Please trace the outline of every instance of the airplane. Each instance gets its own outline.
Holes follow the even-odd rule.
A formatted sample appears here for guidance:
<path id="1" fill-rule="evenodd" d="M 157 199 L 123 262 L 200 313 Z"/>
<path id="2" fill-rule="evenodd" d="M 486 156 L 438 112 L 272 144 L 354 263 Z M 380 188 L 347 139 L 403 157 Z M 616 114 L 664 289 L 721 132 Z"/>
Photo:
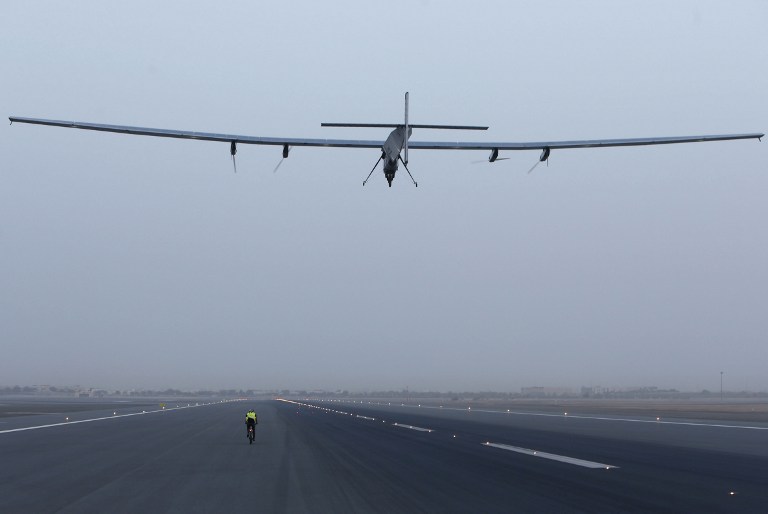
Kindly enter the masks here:
<path id="1" fill-rule="evenodd" d="M 369 148 L 380 149 L 381 155 L 363 183 L 364 187 L 378 165 L 383 160 L 383 172 L 390 188 L 401 162 L 417 188 L 418 184 L 408 168 L 408 149 L 429 150 L 491 150 L 487 161 L 492 163 L 506 158 L 499 157 L 500 151 L 528 150 L 542 150 L 535 166 L 549 159 L 552 150 L 586 148 L 653 145 L 747 139 L 761 139 L 765 134 L 757 133 L 618 139 L 525 142 L 492 142 L 410 141 L 413 129 L 478 130 L 488 130 L 486 126 L 417 124 L 409 124 L 409 93 L 405 92 L 405 121 L 400 124 L 358 123 L 321 123 L 322 127 L 393 128 L 386 140 L 324 139 L 248 136 L 103 124 L 30 118 L 9 116 L 10 122 L 52 126 L 148 136 L 228 142 L 235 172 L 237 172 L 235 158 L 238 144 L 248 144 L 282 146 L 282 159 L 287 158 L 291 149 L 298 146 L 317 147 Z M 281 160 L 275 170 L 281 165 Z"/>

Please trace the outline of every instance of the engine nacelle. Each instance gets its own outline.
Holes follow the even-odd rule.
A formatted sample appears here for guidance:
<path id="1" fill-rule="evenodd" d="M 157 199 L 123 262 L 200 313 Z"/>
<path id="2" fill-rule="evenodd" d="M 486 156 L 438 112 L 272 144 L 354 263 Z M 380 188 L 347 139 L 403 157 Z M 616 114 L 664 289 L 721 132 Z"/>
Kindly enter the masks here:
<path id="1" fill-rule="evenodd" d="M 539 159 L 540 162 L 544 162 L 544 161 L 548 160 L 548 159 L 550 155 L 550 148 L 546 147 L 547 148 L 544 148 L 541 155 Z"/>
<path id="2" fill-rule="evenodd" d="M 283 144 L 282 156 L 283 158 L 287 158 L 289 154 L 290 148 L 286 143 L 284 146 Z"/>
<path id="3" fill-rule="evenodd" d="M 499 154 L 499 150 L 497 148 L 493 148 L 491 154 L 489 157 L 489 162 L 495 162 L 497 159 Z"/>

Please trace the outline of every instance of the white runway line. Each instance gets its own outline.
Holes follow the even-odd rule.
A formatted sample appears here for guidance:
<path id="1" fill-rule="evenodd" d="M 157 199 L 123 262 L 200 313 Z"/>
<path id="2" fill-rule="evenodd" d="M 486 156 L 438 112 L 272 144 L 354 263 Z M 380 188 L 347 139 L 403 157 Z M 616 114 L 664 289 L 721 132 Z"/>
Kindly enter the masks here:
<path id="1" fill-rule="evenodd" d="M 0 434 L 41 429 L 46 428 L 84 423 L 126 417 L 149 414 L 160 412 L 163 412 L 200 407 L 217 404 L 202 404 L 179 407 L 161 409 L 150 411 L 145 411 L 133 413 L 108 416 L 97 418 L 69 421 L 44 425 L 18 428 L 4 430 L 0 430 Z"/>
<path id="2" fill-rule="evenodd" d="M 285 399 L 278 398 L 275 400 L 302 406 L 323 410 L 340 414 L 348 415 L 367 420 L 376 421 L 376 418 L 341 411 L 331 410 L 326 408 L 313 405 Z M 410 425 L 397 423 L 392 423 L 393 426 L 410 429 L 412 430 L 430 433 L 434 431 L 433 429 L 418 427 Z M 382 422 L 386 422 L 383 419 Z"/>
<path id="3" fill-rule="evenodd" d="M 597 469 L 618 469 L 618 466 L 610 465 L 581 459 L 528 449 L 504 444 L 487 442 L 484 445 L 523 454 L 542 458 L 566 463 L 588 468 Z"/>
<path id="4" fill-rule="evenodd" d="M 393 423 L 393 425 L 398 427 L 405 428 L 418 431 L 427 432 L 432 432 L 433 430 L 431 429 L 419 427 L 414 426 L 410 425 L 395 423 Z"/>
<path id="5" fill-rule="evenodd" d="M 567 418 L 619 422 L 642 423 L 662 425 L 676 425 L 721 428 L 757 430 L 768 430 L 768 426 L 733 425 L 729 424 L 719 424 L 695 422 L 677 421 L 669 421 L 653 419 L 620 418 L 612 417 L 580 415 L 515 411 L 504 411 L 498 410 L 478 409 L 472 410 L 461 408 L 449 407 L 419 406 L 420 408 L 469 412 L 474 413 L 484 413 L 504 415 L 545 417 Z M 408 408 L 419 408 L 413 405 L 401 405 Z"/>

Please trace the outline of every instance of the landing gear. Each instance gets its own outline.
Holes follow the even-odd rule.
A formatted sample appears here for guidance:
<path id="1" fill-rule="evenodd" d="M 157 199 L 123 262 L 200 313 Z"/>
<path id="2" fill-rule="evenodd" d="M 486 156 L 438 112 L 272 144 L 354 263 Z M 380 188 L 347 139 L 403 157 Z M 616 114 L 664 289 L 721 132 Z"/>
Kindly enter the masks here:
<path id="1" fill-rule="evenodd" d="M 397 169 L 397 159 L 401 162 L 408 173 L 415 186 L 418 187 L 418 183 L 416 182 L 402 157 L 399 154 L 396 160 L 391 160 L 387 159 L 384 166 L 384 174 L 390 188 L 391 188 Z M 363 182 L 363 186 L 365 186 L 378 165 L 387 155 L 382 150 L 382 154 L 377 161 L 367 177 Z"/>
<path id="2" fill-rule="evenodd" d="M 367 177 L 363 182 L 363 186 L 365 186 L 367 182 L 378 165 L 380 161 L 384 158 L 385 155 L 383 151 L 381 155 L 375 164 L 371 171 Z M 391 179 L 390 181 L 390 188 L 391 186 Z"/>
<path id="3" fill-rule="evenodd" d="M 416 187 L 418 187 L 418 183 L 416 182 L 408 168 L 406 162 L 401 158 L 403 157 L 398 156 L 398 157 L 406 170 L 407 171 L 415 186 Z M 391 185 L 391 180 L 390 182 L 390 187 Z"/>

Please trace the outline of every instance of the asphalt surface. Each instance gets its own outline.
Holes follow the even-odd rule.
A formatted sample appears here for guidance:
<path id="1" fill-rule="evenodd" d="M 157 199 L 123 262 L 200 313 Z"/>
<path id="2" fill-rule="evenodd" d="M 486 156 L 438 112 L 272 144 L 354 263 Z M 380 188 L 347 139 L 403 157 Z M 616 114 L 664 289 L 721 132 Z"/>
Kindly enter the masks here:
<path id="1" fill-rule="evenodd" d="M 127 405 L 122 412 L 94 410 L 69 414 L 8 417 L 0 425 L 0 513 L 101 512 L 470 512 L 768 512 L 768 425 L 711 426 L 700 420 L 687 425 L 685 420 L 609 420 L 582 414 L 507 413 L 371 404 L 266 401 L 218 403 L 158 411 Z M 245 411 L 253 405 L 259 416 L 256 441 L 249 446 L 243 421 Z M 599 463 L 597 468 L 582 467 L 567 458 Z M 514 452 L 487 442 L 519 448 Z M 10 431 L 49 424 L 44 428 Z"/>

